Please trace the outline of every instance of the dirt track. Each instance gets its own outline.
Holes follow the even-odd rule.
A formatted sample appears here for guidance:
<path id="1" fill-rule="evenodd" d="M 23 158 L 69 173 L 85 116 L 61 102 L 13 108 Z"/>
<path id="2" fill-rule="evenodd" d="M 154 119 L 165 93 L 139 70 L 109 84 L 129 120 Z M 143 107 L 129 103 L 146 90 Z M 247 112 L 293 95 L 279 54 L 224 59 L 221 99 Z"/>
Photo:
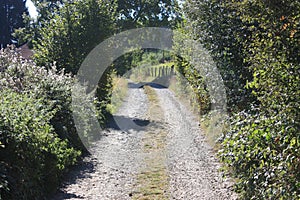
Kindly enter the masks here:
<path id="1" fill-rule="evenodd" d="M 158 103 L 154 114 L 150 113 L 153 102 L 149 102 L 143 88 L 131 83 L 128 92 L 128 97 L 114 117 L 115 121 L 108 129 L 104 131 L 102 139 L 98 141 L 91 156 L 85 158 L 83 162 L 72 170 L 67 176 L 62 188 L 50 199 L 77 199 L 100 200 L 112 199 L 116 200 L 131 199 L 204 199 L 236 199 L 236 195 L 231 191 L 232 182 L 223 179 L 219 170 L 221 166 L 211 148 L 206 142 L 199 128 L 199 124 L 191 112 L 180 103 L 173 94 L 167 88 L 152 87 Z"/>

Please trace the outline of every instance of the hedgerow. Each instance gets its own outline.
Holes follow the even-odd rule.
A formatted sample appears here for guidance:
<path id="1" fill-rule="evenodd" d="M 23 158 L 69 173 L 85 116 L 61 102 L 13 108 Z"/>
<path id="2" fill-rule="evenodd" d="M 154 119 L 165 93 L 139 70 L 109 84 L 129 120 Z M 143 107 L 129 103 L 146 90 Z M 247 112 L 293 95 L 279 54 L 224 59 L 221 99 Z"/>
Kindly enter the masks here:
<path id="1" fill-rule="evenodd" d="M 185 8 L 185 14 L 187 21 L 185 28 L 190 36 L 202 42 L 204 47 L 211 51 L 212 56 L 223 78 L 227 91 L 229 120 L 221 138 L 220 156 L 237 178 L 236 188 L 242 199 L 300 199 L 300 120 L 300 92 L 299 88 L 300 78 L 300 62 L 299 58 L 300 28 L 299 2 L 290 0 L 284 1 L 251 1 L 247 0 L 237 1 L 229 1 L 212 0 L 208 1 L 186 1 Z M 192 65 L 186 69 L 193 71 Z"/>
<path id="2" fill-rule="evenodd" d="M 0 51 L 0 94 L 1 98 L 0 111 L 0 140 L 1 162 L 0 166 L 1 170 L 0 180 L 1 188 L 1 198 L 6 199 L 42 199 L 46 194 L 54 191 L 58 185 L 61 174 L 68 166 L 74 164 L 81 152 L 85 150 L 78 135 L 72 118 L 71 97 L 71 88 L 74 80 L 70 75 L 66 74 L 62 71 L 57 71 L 54 65 L 47 70 L 42 67 L 36 66 L 34 62 L 22 59 L 16 52 L 15 48 L 8 48 Z M 83 123 L 86 121 L 86 116 L 81 115 Z"/>
<path id="3" fill-rule="evenodd" d="M 11 90 L 1 90 L 0 120 L 1 160 L 1 183 L 4 184 L 4 188 L 1 188 L 1 197 L 4 199 L 39 199 L 44 196 L 46 192 L 53 192 L 56 188 L 58 184 L 60 174 L 64 168 L 74 163 L 81 152 L 71 147 L 66 140 L 63 140 L 58 137 L 50 123 L 51 118 L 55 115 L 55 110 L 45 106 L 43 98 L 37 99 L 32 93 L 26 94 L 18 93 Z"/>
<path id="4" fill-rule="evenodd" d="M 52 110 L 56 110 L 55 114 L 51 119 L 51 124 L 55 129 L 61 138 L 69 140 L 72 144 L 74 146 L 78 148 L 84 149 L 77 134 L 75 126 L 73 121 L 71 109 L 71 90 L 75 80 L 72 78 L 71 74 L 67 74 L 62 70 L 59 72 L 53 64 L 49 69 L 37 66 L 34 62 L 22 60 L 22 58 L 16 53 L 14 48 L 9 48 L 1 51 L 1 59 L 3 62 L 1 66 L 2 72 L 0 75 L 1 80 L 0 87 L 3 89 L 9 88 L 21 93 L 32 92 L 36 98 L 45 98 L 45 105 L 50 106 Z"/>
<path id="5" fill-rule="evenodd" d="M 266 113 L 262 114 L 260 110 L 253 113 L 241 112 L 232 117 L 230 126 L 226 129 L 222 143 L 222 148 L 220 151 L 221 158 L 233 171 L 233 173 L 238 179 L 236 190 L 242 194 L 243 199 L 300 199 L 300 156 L 299 149 L 300 145 L 299 130 L 299 125 L 292 119 L 287 117 L 287 113 L 279 113 L 276 115 Z"/>
<path id="6" fill-rule="evenodd" d="M 224 139 L 222 143 L 224 149 L 220 155 L 225 162 L 234 169 L 234 173 L 239 179 L 237 186 L 244 199 L 300 199 L 300 129 L 299 114 L 300 110 L 299 71 L 300 67 L 299 52 L 299 22 L 300 16 L 299 14 L 300 4 L 294 1 L 290 1 L 274 3 L 269 3 L 258 1 L 255 4 L 245 1 L 242 3 L 228 3 L 228 6 L 236 11 L 245 10 L 244 12 L 240 12 L 239 17 L 246 24 L 254 24 L 248 27 L 249 35 L 249 39 L 243 43 L 243 51 L 247 53 L 244 59 L 253 73 L 253 80 L 249 81 L 246 87 L 251 88 L 253 94 L 258 98 L 258 103 L 252 108 L 239 113 L 232 117 L 230 127 L 225 132 Z"/>

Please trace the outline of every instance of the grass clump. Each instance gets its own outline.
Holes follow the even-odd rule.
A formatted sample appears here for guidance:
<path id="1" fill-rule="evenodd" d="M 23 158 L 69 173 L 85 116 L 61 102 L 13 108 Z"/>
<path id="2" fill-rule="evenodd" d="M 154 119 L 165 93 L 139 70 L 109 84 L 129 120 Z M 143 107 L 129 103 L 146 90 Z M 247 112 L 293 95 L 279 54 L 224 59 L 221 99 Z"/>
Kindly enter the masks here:
<path id="1" fill-rule="evenodd" d="M 123 102 L 127 96 L 128 88 L 128 80 L 123 77 L 117 76 L 114 72 L 112 75 L 112 91 L 111 100 L 110 104 L 107 105 L 107 108 L 111 114 L 115 114 L 121 106 Z"/>

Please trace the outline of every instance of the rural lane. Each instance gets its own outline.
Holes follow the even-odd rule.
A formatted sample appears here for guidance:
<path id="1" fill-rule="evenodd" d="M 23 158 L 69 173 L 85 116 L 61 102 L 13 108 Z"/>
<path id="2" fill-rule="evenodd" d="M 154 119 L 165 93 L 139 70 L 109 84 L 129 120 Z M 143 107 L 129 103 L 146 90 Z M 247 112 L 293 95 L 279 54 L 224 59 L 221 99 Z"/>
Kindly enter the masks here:
<path id="1" fill-rule="evenodd" d="M 197 119 L 175 96 L 168 88 L 152 87 L 157 102 L 155 113 L 151 117 L 151 99 L 148 99 L 145 89 L 137 84 L 129 83 L 128 96 L 118 111 L 114 116 L 114 120 L 103 133 L 103 137 L 97 142 L 92 150 L 92 155 L 86 157 L 66 175 L 63 185 L 50 200 L 71 199 L 106 200 L 147 199 L 156 199 L 219 200 L 237 199 L 237 195 L 232 190 L 233 181 L 222 177 L 221 166 L 213 150 L 206 141 L 200 129 Z M 153 174 L 151 168 L 157 167 L 159 173 L 166 175 L 166 181 L 158 176 L 154 181 L 147 180 L 145 170 L 150 178 Z M 157 183 L 158 186 L 147 187 Z"/>

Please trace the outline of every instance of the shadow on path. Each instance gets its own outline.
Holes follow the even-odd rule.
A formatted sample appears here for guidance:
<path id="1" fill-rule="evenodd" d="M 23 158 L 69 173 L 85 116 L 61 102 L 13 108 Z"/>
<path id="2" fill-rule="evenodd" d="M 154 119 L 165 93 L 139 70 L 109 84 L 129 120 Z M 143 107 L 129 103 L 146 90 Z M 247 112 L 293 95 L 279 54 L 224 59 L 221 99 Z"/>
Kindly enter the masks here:
<path id="1" fill-rule="evenodd" d="M 96 171 L 95 167 L 96 169 L 97 162 L 95 158 L 91 158 L 90 156 L 86 156 L 84 160 L 80 160 L 76 165 L 70 168 L 68 172 L 65 173 L 64 178 L 64 182 L 61 186 L 62 189 L 58 190 L 55 194 L 48 198 L 48 200 L 55 200 L 74 199 L 84 199 L 84 197 L 82 196 L 76 195 L 75 192 L 69 193 L 71 192 L 64 191 L 64 186 L 75 184 L 82 179 L 90 178 L 92 173 Z"/>
<path id="2" fill-rule="evenodd" d="M 108 123 L 106 128 L 111 129 L 117 130 L 121 130 L 127 132 L 130 130 L 138 131 L 145 130 L 145 129 L 150 123 L 150 121 L 146 119 L 130 118 L 131 117 L 121 116 L 116 115 L 114 116 L 113 116 L 109 123 Z"/>
<path id="3" fill-rule="evenodd" d="M 143 88 L 145 86 L 149 86 L 156 89 L 164 89 L 168 88 L 168 84 L 166 87 L 163 83 L 157 82 L 155 80 L 152 82 L 141 82 L 137 83 L 129 82 L 128 84 L 128 88 L 135 89 Z"/>

